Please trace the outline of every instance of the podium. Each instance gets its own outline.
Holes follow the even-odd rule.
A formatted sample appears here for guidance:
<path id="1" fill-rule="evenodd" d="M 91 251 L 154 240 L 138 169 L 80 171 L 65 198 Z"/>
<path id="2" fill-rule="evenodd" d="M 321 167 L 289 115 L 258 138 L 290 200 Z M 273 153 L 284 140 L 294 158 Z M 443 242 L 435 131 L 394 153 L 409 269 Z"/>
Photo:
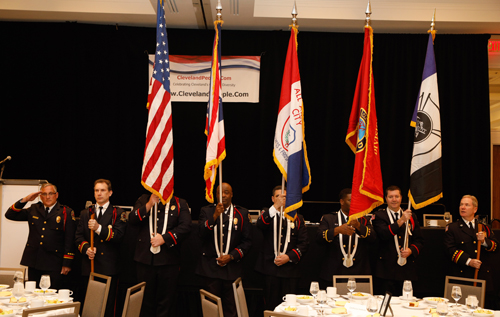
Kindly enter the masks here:
<path id="1" fill-rule="evenodd" d="M 47 183 L 47 180 L 30 180 L 0 179 L 0 204 L 1 208 L 0 227 L 0 267 L 6 267 L 11 268 L 20 267 L 21 258 L 26 244 L 29 231 L 29 226 L 27 221 L 13 221 L 5 218 L 5 211 L 17 201 L 31 193 L 39 191 L 42 184 Z M 26 204 L 25 208 L 28 208 L 31 204 L 39 202 L 39 197 L 33 201 Z"/>

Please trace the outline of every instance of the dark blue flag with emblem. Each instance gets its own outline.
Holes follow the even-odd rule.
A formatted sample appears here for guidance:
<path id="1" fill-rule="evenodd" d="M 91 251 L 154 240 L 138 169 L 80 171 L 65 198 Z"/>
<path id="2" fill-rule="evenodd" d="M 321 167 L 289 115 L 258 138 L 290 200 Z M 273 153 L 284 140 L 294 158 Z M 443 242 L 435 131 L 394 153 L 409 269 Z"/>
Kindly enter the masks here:
<path id="1" fill-rule="evenodd" d="M 437 73 L 433 45 L 434 35 L 435 31 L 432 31 L 429 35 L 427 50 L 420 91 L 416 103 L 411 125 L 415 128 L 413 153 L 411 165 L 409 198 L 415 209 L 419 209 L 439 200 L 442 196 L 442 174 L 441 141 L 440 108 L 437 79 Z"/>

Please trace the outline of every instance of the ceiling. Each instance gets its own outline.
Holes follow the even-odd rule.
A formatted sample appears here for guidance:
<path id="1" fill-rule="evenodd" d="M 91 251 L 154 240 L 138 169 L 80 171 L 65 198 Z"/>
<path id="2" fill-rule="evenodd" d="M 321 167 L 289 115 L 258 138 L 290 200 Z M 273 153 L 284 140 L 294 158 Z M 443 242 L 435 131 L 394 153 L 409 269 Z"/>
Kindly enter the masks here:
<path id="1" fill-rule="evenodd" d="M 500 0 L 371 0 L 372 25 L 376 33 L 422 33 L 429 29 L 434 10 L 436 8 L 436 28 L 440 34 L 484 33 L 493 34 L 500 34 Z M 68 21 L 84 23 L 155 27 L 156 21 L 156 0 L 0 0 L 0 21 L 30 21 L 63 22 Z M 368 0 L 296 0 L 300 30 L 307 31 L 348 32 L 363 32 L 364 19 Z M 221 0 L 224 29 L 239 30 L 287 30 L 291 20 L 291 13 L 294 0 Z M 167 26 L 171 28 L 205 29 L 212 28 L 216 12 L 217 0 L 165 0 Z M 490 53 L 490 94 L 491 128 L 500 130 L 500 53 Z"/>

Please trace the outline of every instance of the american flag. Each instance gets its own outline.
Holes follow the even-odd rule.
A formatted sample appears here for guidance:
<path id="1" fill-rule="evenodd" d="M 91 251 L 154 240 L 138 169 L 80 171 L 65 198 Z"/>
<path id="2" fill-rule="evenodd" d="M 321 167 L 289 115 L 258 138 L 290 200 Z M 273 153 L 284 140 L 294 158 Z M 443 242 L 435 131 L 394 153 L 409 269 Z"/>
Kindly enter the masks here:
<path id="1" fill-rule="evenodd" d="M 142 176 L 141 182 L 146 189 L 159 196 L 164 204 L 172 198 L 174 181 L 173 176 L 174 167 L 173 162 L 173 150 L 172 119 L 170 85 L 170 77 L 168 43 L 167 38 L 164 7 L 162 1 L 158 0 L 157 11 L 157 38 L 154 68 L 150 83 L 150 89 L 148 99 L 148 103 L 149 115 L 148 119 Z"/>
<path id="2" fill-rule="evenodd" d="M 206 200 L 213 203 L 213 189 L 216 176 L 217 168 L 226 155 L 225 146 L 225 139 L 224 124 L 222 106 L 221 79 L 221 50 L 220 45 L 221 27 L 222 21 L 215 21 L 215 27 L 216 33 L 214 38 L 211 73 L 209 101 L 207 107 L 207 112 L 205 132 L 207 136 L 207 141 L 206 162 L 204 172 L 204 177 L 206 184 Z"/>

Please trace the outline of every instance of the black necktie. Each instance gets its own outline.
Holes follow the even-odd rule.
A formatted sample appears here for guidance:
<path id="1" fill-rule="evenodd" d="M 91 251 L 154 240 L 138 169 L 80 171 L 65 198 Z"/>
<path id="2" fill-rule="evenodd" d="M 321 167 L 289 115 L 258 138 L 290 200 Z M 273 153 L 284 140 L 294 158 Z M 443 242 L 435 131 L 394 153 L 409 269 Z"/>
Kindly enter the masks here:
<path id="1" fill-rule="evenodd" d="M 395 218 L 397 222 L 399 218 L 399 212 L 397 212 L 396 214 L 395 212 Z"/>
<path id="2" fill-rule="evenodd" d="M 46 214 L 48 217 L 50 210 L 50 208 L 48 207 L 46 207 Z"/>
<path id="3" fill-rule="evenodd" d="M 468 222 L 468 225 L 470 229 L 474 229 L 473 224 L 472 222 Z"/>
<path id="4" fill-rule="evenodd" d="M 99 208 L 99 212 L 97 218 L 98 223 L 99 221 L 102 216 L 103 212 L 103 208 L 101 205 Z"/>

